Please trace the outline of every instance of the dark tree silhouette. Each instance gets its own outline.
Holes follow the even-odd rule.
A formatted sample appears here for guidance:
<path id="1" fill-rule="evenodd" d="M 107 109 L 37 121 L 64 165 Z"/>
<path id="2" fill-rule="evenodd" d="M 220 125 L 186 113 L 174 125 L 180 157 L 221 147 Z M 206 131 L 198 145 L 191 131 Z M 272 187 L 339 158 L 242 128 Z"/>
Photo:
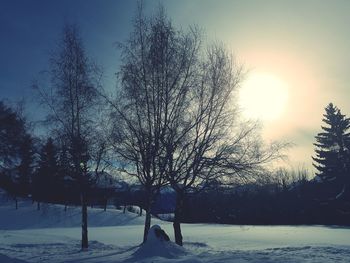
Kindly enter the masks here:
<path id="1" fill-rule="evenodd" d="M 39 172 L 43 174 L 43 175 L 47 174 L 48 176 L 52 176 L 52 178 L 57 178 L 58 176 L 59 167 L 58 162 L 58 150 L 51 137 L 50 136 L 47 140 L 46 144 L 42 147 L 40 155 L 39 166 L 38 168 Z"/>
<path id="2" fill-rule="evenodd" d="M 142 6 L 138 10 L 138 14 L 134 22 L 134 31 L 126 43 L 120 45 L 122 53 L 122 64 L 119 74 L 121 82 L 121 91 L 116 102 L 111 103 L 114 109 L 113 115 L 115 126 L 113 130 L 114 148 L 124 161 L 132 166 L 130 173 L 136 177 L 143 187 L 146 194 L 144 203 L 146 215 L 143 240 L 145 243 L 151 222 L 151 207 L 155 197 L 164 183 L 164 174 L 165 168 L 164 157 L 164 148 L 162 144 L 162 138 L 164 138 L 165 125 L 168 123 L 167 116 L 164 112 L 167 106 L 164 100 L 165 91 L 171 86 L 183 85 L 186 71 L 191 63 L 186 63 L 187 59 L 191 60 L 191 53 L 195 47 L 195 43 L 191 44 L 189 38 L 186 46 L 184 36 L 176 34 L 171 25 L 167 24 L 162 13 L 148 20 L 142 15 Z"/>
<path id="3" fill-rule="evenodd" d="M 33 138 L 28 134 L 26 134 L 22 139 L 21 144 L 20 142 L 19 156 L 21 161 L 20 162 L 17 168 L 18 171 L 16 179 L 15 179 L 20 191 L 20 193 L 25 194 L 29 194 L 30 192 L 30 186 L 32 178 L 33 171 L 34 151 Z"/>
<path id="4" fill-rule="evenodd" d="M 99 104 L 96 89 L 100 87 L 99 82 L 101 75 L 99 69 L 87 57 L 83 44 L 76 26 L 70 25 L 65 25 L 62 38 L 58 45 L 57 50 L 53 52 L 50 61 L 51 92 L 36 85 L 34 86 L 38 91 L 43 104 L 48 107 L 51 113 L 47 118 L 48 122 L 52 124 L 53 132 L 66 148 L 71 172 L 70 176 L 75 180 L 79 188 L 82 211 L 82 250 L 87 249 L 88 245 L 87 214 L 87 189 L 89 185 L 89 166 L 91 159 L 90 152 L 93 141 L 93 137 L 96 119 L 95 113 Z"/>
<path id="5" fill-rule="evenodd" d="M 127 42 L 121 45 L 122 55 L 122 65 L 119 74 L 121 82 L 121 90 L 118 101 L 110 101 L 115 111 L 113 115 L 116 125 L 113 136 L 116 151 L 134 167 L 134 173 L 148 193 L 148 203 L 146 207 L 145 240 L 150 223 L 150 205 L 156 192 L 166 183 L 170 184 L 177 194 L 174 224 L 175 240 L 177 244 L 182 245 L 181 223 L 184 200 L 187 194 L 197 192 L 214 182 L 229 181 L 230 177 L 240 176 L 254 170 L 260 165 L 278 157 L 280 147 L 265 148 L 256 135 L 257 125 L 242 125 L 238 118 L 234 99 L 241 75 L 241 67 L 237 66 L 222 45 L 216 44 L 204 49 L 201 45 L 201 35 L 198 29 L 192 28 L 187 32 L 175 29 L 162 8 L 151 18 L 144 18 L 141 7 L 134 25 L 134 31 Z"/>
<path id="6" fill-rule="evenodd" d="M 322 121 L 327 125 L 321 127 L 323 131 L 315 135 L 316 143 L 313 144 L 316 146 L 315 150 L 316 156 L 312 158 L 314 161 L 313 165 L 318 171 L 316 175 L 326 182 L 333 182 L 333 185 L 343 188 L 339 194 L 340 195 L 345 192 L 349 182 L 349 164 L 350 128 L 350 119 L 343 115 L 339 109 L 331 103 L 325 108 L 326 112 Z"/>
<path id="7" fill-rule="evenodd" d="M 257 133 L 258 128 L 257 124 L 240 121 L 236 106 L 236 99 L 235 92 L 237 91 L 241 76 L 241 68 L 235 64 L 232 58 L 221 44 L 214 44 L 206 49 L 195 68 L 196 80 L 187 92 L 179 90 L 180 97 L 174 102 L 175 108 L 170 104 L 169 108 L 177 110 L 178 114 L 171 118 L 171 122 L 166 127 L 164 142 L 166 164 L 166 179 L 175 191 L 177 196 L 174 220 L 174 232 L 176 244 L 182 245 L 181 225 L 185 201 L 188 195 L 193 195 L 207 188 L 220 184 L 230 183 L 238 178 L 249 177 L 253 174 L 258 174 L 263 165 L 281 156 L 280 151 L 284 144 L 275 144 L 265 147 Z"/>
<path id="8" fill-rule="evenodd" d="M 50 197 L 57 191 L 62 191 L 61 185 L 58 183 L 59 179 L 58 149 L 54 144 L 53 140 L 50 136 L 47 141 L 43 146 L 39 154 L 39 159 L 38 164 L 35 175 L 33 181 L 33 197 L 38 203 L 38 211 L 40 208 L 40 201 L 50 201 Z"/>
<path id="9" fill-rule="evenodd" d="M 15 171 L 17 164 L 18 166 L 17 159 L 19 158 L 20 150 L 23 138 L 26 136 L 26 130 L 24 121 L 15 110 L 5 104 L 4 102 L 0 101 L 0 168 L 0 172 L 2 177 L 8 176 Z"/>
<path id="10" fill-rule="evenodd" d="M 0 187 L 4 188 L 12 194 L 15 198 L 17 209 L 17 195 L 27 195 L 30 191 L 30 184 L 33 167 L 34 153 L 33 138 L 29 133 L 26 121 L 20 111 L 17 111 L 6 105 L 0 100 Z"/>

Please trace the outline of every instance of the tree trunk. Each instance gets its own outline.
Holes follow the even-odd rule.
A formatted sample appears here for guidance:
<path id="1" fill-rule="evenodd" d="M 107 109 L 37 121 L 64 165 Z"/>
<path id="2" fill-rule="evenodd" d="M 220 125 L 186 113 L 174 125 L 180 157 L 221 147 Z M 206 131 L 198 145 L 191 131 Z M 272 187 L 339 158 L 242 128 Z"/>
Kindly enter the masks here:
<path id="1" fill-rule="evenodd" d="M 40 208 L 40 203 L 41 202 L 37 201 L 37 209 L 39 212 Z"/>
<path id="2" fill-rule="evenodd" d="M 15 198 L 15 203 L 16 211 L 18 208 L 18 200 L 16 196 Z"/>
<path id="3" fill-rule="evenodd" d="M 151 222 L 151 212 L 149 207 L 147 210 L 146 208 L 146 215 L 145 219 L 144 232 L 143 242 L 144 244 L 147 240 L 147 236 L 150 228 Z"/>
<path id="4" fill-rule="evenodd" d="M 126 211 L 126 205 L 124 205 L 123 211 L 124 215 Z"/>
<path id="5" fill-rule="evenodd" d="M 104 211 L 106 211 L 107 207 L 108 200 L 106 197 L 104 200 Z"/>
<path id="6" fill-rule="evenodd" d="M 83 251 L 88 249 L 88 236 L 87 219 L 87 205 L 86 198 L 84 193 L 81 193 L 81 197 L 82 213 L 82 249 Z"/>
<path id="7" fill-rule="evenodd" d="M 143 213 L 142 207 L 140 207 L 139 214 L 139 216 L 142 216 L 142 211 Z"/>
<path id="8" fill-rule="evenodd" d="M 183 244 L 183 237 L 181 231 L 181 225 L 183 209 L 183 194 L 181 193 L 182 194 L 177 193 L 175 211 L 173 224 L 175 240 L 176 244 L 182 246 Z"/>
<path id="9" fill-rule="evenodd" d="M 151 212 L 152 196 L 149 192 L 147 202 L 145 210 L 146 214 L 145 218 L 144 233 L 143 242 L 144 244 L 147 240 L 147 236 L 151 225 Z"/>

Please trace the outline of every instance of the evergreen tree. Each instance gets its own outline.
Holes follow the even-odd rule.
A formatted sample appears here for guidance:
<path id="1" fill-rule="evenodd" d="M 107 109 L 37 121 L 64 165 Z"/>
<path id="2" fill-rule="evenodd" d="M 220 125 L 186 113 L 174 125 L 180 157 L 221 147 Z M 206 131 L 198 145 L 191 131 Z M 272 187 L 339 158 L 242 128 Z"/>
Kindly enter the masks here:
<path id="1" fill-rule="evenodd" d="M 40 156 L 39 166 L 40 166 L 39 170 L 40 170 L 45 174 L 49 174 L 52 178 L 56 178 L 58 174 L 58 166 L 57 153 L 57 149 L 53 142 L 52 138 L 49 138 L 46 143 L 43 147 Z"/>
<path id="2" fill-rule="evenodd" d="M 1 101 L 0 102 L 0 177 L 10 177 L 10 175 L 14 173 L 19 163 L 20 156 L 19 155 L 22 139 L 26 133 L 25 125 L 24 121 L 20 117 L 18 113 L 10 107 Z"/>
<path id="3" fill-rule="evenodd" d="M 313 165 L 318 171 L 316 175 L 325 181 L 335 181 L 338 183 L 344 184 L 348 176 L 348 167 L 350 135 L 349 131 L 350 125 L 350 119 L 343 115 L 339 109 L 331 103 L 325 108 L 326 112 L 322 120 L 327 126 L 321 126 L 322 130 L 315 138 L 317 142 L 313 144 L 316 146 L 315 152 L 317 157 L 313 157 L 314 162 Z"/>
<path id="4" fill-rule="evenodd" d="M 20 163 L 17 168 L 18 172 L 14 182 L 18 184 L 18 189 L 21 194 L 26 194 L 30 193 L 30 186 L 33 172 L 34 150 L 33 138 L 28 134 L 26 134 L 22 139 L 20 144 L 19 151 Z"/>
<path id="5" fill-rule="evenodd" d="M 4 103 L 0 100 L 0 187 L 4 188 L 15 195 L 20 194 L 25 194 L 29 193 L 29 189 L 33 166 L 34 154 L 33 137 L 28 133 L 28 129 L 26 121 L 19 111 L 15 110 Z"/>
<path id="6" fill-rule="evenodd" d="M 59 146 L 58 153 L 58 171 L 56 185 L 56 189 L 60 189 L 61 192 L 60 197 L 60 201 L 64 203 L 65 205 L 65 212 L 67 208 L 67 206 L 69 203 L 73 202 L 74 198 L 74 194 L 76 191 L 74 188 L 74 179 L 73 181 L 74 173 L 73 168 L 70 160 L 70 156 L 69 152 L 68 147 L 61 142 L 61 145 Z"/>
<path id="7" fill-rule="evenodd" d="M 57 154 L 57 149 L 53 141 L 50 137 L 42 148 L 40 154 L 40 158 L 38 163 L 38 167 L 34 182 L 33 181 L 34 189 L 34 198 L 38 200 L 47 200 L 55 190 L 57 187 L 57 185 L 59 170 Z"/>
<path id="8" fill-rule="evenodd" d="M 63 145 L 62 144 L 59 150 L 58 163 L 58 177 L 60 182 L 62 183 L 66 180 L 72 180 L 70 179 L 72 176 L 72 167 L 71 163 L 69 159 L 69 155 L 68 151 L 67 146 Z"/>

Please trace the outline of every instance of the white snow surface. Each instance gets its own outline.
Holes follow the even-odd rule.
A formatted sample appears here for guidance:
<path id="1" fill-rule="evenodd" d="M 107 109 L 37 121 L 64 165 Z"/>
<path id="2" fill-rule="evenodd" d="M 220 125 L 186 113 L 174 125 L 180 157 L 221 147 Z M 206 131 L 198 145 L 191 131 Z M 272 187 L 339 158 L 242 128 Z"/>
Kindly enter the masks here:
<path id="1" fill-rule="evenodd" d="M 105 262 L 143 262 L 147 263 L 156 262 L 228 262 L 245 263 L 252 262 L 256 263 L 283 262 L 289 263 L 304 262 L 326 263 L 333 262 L 350 262 L 350 229 L 342 227 L 308 226 L 241 226 L 210 224 L 183 224 L 184 247 L 180 247 L 174 244 L 172 224 L 152 218 L 152 224 L 158 224 L 169 236 L 172 241 L 168 242 L 151 241 L 141 245 L 144 218 L 128 212 L 124 215 L 121 211 L 110 208 L 105 212 L 98 208 L 89 208 L 88 218 L 89 228 L 89 251 L 81 251 L 80 246 L 81 229 L 80 224 L 80 207 L 69 207 L 66 213 L 62 205 L 43 204 L 39 212 L 36 208 L 36 203 L 32 204 L 31 201 L 19 201 L 19 210 L 15 209 L 14 201 L 5 199 L 0 197 L 0 263 L 45 262 L 84 262 L 88 263 Z"/>

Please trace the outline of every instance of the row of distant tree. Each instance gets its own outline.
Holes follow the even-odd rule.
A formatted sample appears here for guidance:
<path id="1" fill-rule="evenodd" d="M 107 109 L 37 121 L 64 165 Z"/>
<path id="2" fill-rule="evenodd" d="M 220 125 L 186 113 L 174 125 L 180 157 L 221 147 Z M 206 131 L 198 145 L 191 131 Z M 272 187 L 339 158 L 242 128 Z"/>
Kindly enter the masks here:
<path id="1" fill-rule="evenodd" d="M 341 198 L 335 198 L 341 190 L 328 182 L 321 182 L 317 180 L 309 180 L 310 176 L 306 171 L 302 170 L 295 172 L 283 170 L 279 170 L 274 173 L 267 176 L 271 179 L 258 183 L 243 185 L 231 188 L 223 187 L 206 191 L 187 200 L 184 212 L 184 221 L 190 223 L 216 223 L 250 225 L 295 225 L 304 224 L 339 225 L 349 225 L 350 219 L 350 202 L 349 193 L 344 194 Z M 294 180 L 282 180 L 287 178 L 291 178 Z"/>
<path id="2" fill-rule="evenodd" d="M 347 160 L 349 137 L 349 120 L 333 104 L 329 104 L 325 110 L 323 132 L 317 135 L 316 151 L 318 158 L 314 158 L 319 171 L 316 178 L 309 181 L 310 176 L 305 169 L 292 172 L 281 169 L 273 173 L 266 174 L 253 183 L 231 186 L 223 185 L 217 182 L 198 194 L 190 194 L 184 199 L 183 222 L 209 222 L 239 224 L 335 224 L 348 225 L 350 217 L 350 196 L 347 190 L 349 175 L 346 171 L 348 165 Z M 34 200 L 38 201 L 38 207 L 41 201 L 66 204 L 79 203 L 79 190 L 74 179 L 74 173 L 70 163 L 69 150 L 63 145 L 59 146 L 50 136 L 41 147 L 39 140 L 32 137 L 29 132 L 29 126 L 19 111 L 12 108 L 1 101 L 0 105 L 1 127 L 1 153 L 2 163 L 0 181 L 0 186 L 8 190 L 14 197 L 31 194 Z M 109 198 L 116 198 L 115 193 L 107 188 L 114 188 L 113 181 L 98 192 L 95 184 L 99 174 L 97 170 L 89 175 L 89 189 L 88 193 L 90 204 L 99 200 L 104 202 Z M 145 196 L 139 193 L 137 204 L 143 207 L 140 201 Z M 128 196 L 124 203 L 129 203 L 136 196 Z M 344 143 L 339 148 L 338 142 Z"/>
<path id="3" fill-rule="evenodd" d="M 216 184 L 197 195 L 189 195 L 184 201 L 183 222 L 209 222 L 239 224 L 337 224 L 348 225 L 350 217 L 350 201 L 347 186 L 348 175 L 345 170 L 348 164 L 345 163 L 347 151 L 346 142 L 342 147 L 338 147 L 336 141 L 349 142 L 348 125 L 349 120 L 333 105 L 329 104 L 326 109 L 323 129 L 327 131 L 319 134 L 316 138 L 327 138 L 327 147 L 322 147 L 317 143 L 316 153 L 326 152 L 324 156 L 332 156 L 328 159 L 321 159 L 322 165 L 316 178 L 309 181 L 310 176 L 305 169 L 294 172 L 282 170 L 260 176 L 258 182 L 229 187 Z M 28 131 L 29 127 L 19 111 L 11 108 L 2 102 L 0 104 L 1 128 L 1 142 L 3 142 L 1 156 L 3 161 L 2 168 L 2 174 L 8 175 L 0 177 L 1 187 L 7 189 L 14 197 L 31 194 L 34 200 L 38 201 L 38 207 L 41 201 L 68 204 L 79 204 L 79 192 L 75 182 L 69 159 L 69 150 L 64 146 L 59 146 L 50 137 L 41 147 L 38 139 L 33 139 Z M 138 193 L 137 196 L 125 195 L 125 188 L 123 195 L 116 195 L 113 191 L 114 181 L 100 185 L 102 189 L 98 190 L 95 184 L 99 174 L 91 173 L 90 178 L 89 203 L 94 204 L 99 203 L 105 205 L 108 198 L 122 197 L 117 204 L 127 204 L 142 205 L 143 193 Z M 15 132 L 19 136 L 12 136 Z M 332 168 L 337 169 L 335 173 Z"/>
<path id="4" fill-rule="evenodd" d="M 350 225 L 350 219 L 350 125 L 350 119 L 343 115 L 337 107 L 331 103 L 326 107 L 323 120 L 322 131 L 316 135 L 314 165 L 317 170 L 315 177 L 310 180 L 311 177 L 306 170 L 288 171 L 281 169 L 273 173 L 268 173 L 264 176 L 260 176 L 260 181 L 234 187 L 225 187 L 220 185 L 216 188 L 204 192 L 187 200 L 184 215 L 184 222 L 209 222 L 239 224 L 317 224 Z"/>
<path id="5" fill-rule="evenodd" d="M 0 100 L 1 142 L 1 167 L 0 186 L 10 192 L 14 197 L 31 195 L 35 200 L 51 201 L 61 203 L 70 203 L 80 198 L 67 194 L 75 191 L 77 186 L 71 161 L 72 156 L 71 149 L 59 140 L 55 141 L 50 137 L 44 142 L 33 135 L 30 123 L 24 118 L 22 112 Z M 88 174 L 89 180 L 89 184 L 92 188 L 99 175 L 103 170 L 96 169 Z"/>

